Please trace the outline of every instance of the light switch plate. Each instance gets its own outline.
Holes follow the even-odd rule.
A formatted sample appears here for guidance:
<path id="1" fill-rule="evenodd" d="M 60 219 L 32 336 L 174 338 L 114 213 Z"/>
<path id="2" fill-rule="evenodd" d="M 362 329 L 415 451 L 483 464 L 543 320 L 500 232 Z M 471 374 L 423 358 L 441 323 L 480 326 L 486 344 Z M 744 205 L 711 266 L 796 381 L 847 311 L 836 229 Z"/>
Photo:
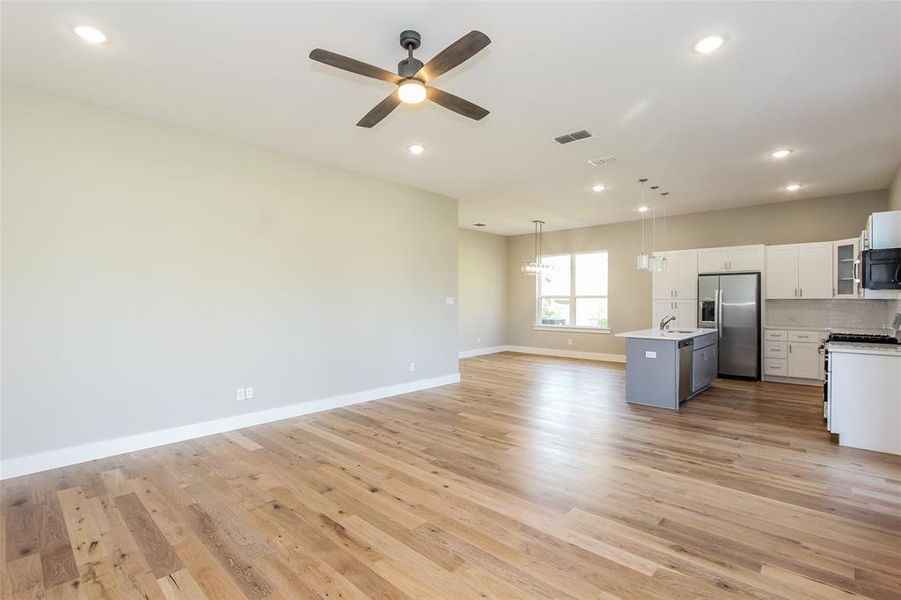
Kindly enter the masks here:
<path id="1" fill-rule="evenodd" d="M 243 388 L 237 388 L 236 393 L 236 399 L 239 401 L 243 401 L 245 398 L 245 389 Z"/>
<path id="2" fill-rule="evenodd" d="M 446 306 L 453 306 L 455 303 L 455 298 L 453 297 L 446 297 Z"/>

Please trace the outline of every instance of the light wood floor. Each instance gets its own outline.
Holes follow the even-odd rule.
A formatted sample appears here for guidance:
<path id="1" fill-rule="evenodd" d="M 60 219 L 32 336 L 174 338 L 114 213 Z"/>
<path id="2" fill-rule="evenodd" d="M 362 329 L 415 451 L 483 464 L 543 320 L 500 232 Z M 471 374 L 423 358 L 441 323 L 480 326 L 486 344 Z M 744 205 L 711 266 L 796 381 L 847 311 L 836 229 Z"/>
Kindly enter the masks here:
<path id="1" fill-rule="evenodd" d="M 446 598 L 833 598 L 842 597 L 901 598 L 901 458 L 835 446 L 823 429 L 820 388 L 723 381 L 677 413 L 630 406 L 624 402 L 624 371 L 620 365 L 510 354 L 462 360 L 463 383 L 6 481 L 2 493 L 4 563 L 3 598 Z"/>

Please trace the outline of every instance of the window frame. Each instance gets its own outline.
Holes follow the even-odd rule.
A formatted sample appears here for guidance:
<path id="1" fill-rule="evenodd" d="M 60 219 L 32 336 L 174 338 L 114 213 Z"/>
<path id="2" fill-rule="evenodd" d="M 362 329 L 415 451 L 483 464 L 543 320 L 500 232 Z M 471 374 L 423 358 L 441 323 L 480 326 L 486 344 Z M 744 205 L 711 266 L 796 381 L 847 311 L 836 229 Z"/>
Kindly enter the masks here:
<path id="1" fill-rule="evenodd" d="M 610 312 L 610 291 L 609 287 L 610 261 L 610 254 L 608 250 L 594 250 L 588 251 L 546 255 L 547 259 L 568 256 L 570 269 L 570 292 L 569 296 L 552 295 L 542 296 L 542 276 L 536 276 L 535 296 L 535 311 L 533 329 L 549 331 L 563 331 L 597 333 L 611 333 Z M 576 255 L 607 254 L 607 295 L 576 295 Z M 586 299 L 607 299 L 608 318 L 606 327 L 574 325 L 576 321 L 576 305 L 579 298 Z M 552 299 L 564 299 L 569 301 L 569 321 L 572 325 L 548 325 L 541 322 L 542 305 L 545 298 Z"/>

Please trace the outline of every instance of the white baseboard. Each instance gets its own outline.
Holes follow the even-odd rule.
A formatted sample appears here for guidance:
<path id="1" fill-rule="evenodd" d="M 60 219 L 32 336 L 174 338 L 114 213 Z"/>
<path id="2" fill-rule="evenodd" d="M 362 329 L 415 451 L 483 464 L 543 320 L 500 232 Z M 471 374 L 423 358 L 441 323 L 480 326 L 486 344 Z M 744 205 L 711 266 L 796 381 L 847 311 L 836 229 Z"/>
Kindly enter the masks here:
<path id="1" fill-rule="evenodd" d="M 488 347 L 478 348 L 460 351 L 458 354 L 458 358 L 468 358 L 507 351 L 509 347 L 507 346 L 494 346 Z"/>
<path id="2" fill-rule="evenodd" d="M 511 352 L 540 355 L 593 360 L 608 362 L 625 363 L 626 361 L 625 355 L 617 354 L 564 350 L 534 347 L 512 346 L 506 346 L 505 350 Z"/>
<path id="3" fill-rule="evenodd" d="M 275 421 L 445 385 L 459 383 L 460 373 L 453 374 L 372 389 L 269 409 L 193 424 L 80 445 L 41 453 L 0 460 L 0 479 L 6 479 L 79 463 L 234 430 Z"/>

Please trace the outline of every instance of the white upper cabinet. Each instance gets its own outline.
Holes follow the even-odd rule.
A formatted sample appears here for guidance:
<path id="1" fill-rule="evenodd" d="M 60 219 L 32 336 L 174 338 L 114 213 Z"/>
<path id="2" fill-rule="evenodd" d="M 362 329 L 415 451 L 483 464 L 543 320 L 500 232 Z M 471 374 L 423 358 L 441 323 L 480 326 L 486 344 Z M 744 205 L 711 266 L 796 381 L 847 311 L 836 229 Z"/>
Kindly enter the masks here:
<path id="1" fill-rule="evenodd" d="M 737 246 L 727 248 L 728 271 L 764 271 L 765 254 L 763 245 L 752 245 L 750 246 Z"/>
<path id="2" fill-rule="evenodd" d="M 832 298 L 833 277 L 832 272 L 833 248 L 832 241 L 815 243 L 772 246 L 766 247 L 766 299 L 817 299 Z"/>
<path id="3" fill-rule="evenodd" d="M 764 271 L 764 245 L 750 245 L 748 246 L 735 246 L 731 247 L 702 249 L 698 251 L 698 272 L 703 273 Z"/>
<path id="4" fill-rule="evenodd" d="M 766 299 L 792 299 L 797 298 L 798 282 L 798 245 L 781 245 L 779 246 L 767 246 L 766 251 Z"/>
<path id="5" fill-rule="evenodd" d="M 707 249 L 702 249 L 698 251 L 699 273 L 705 273 L 722 272 L 726 270 L 726 266 L 728 261 L 728 254 L 726 248 L 709 248 Z"/>
<path id="6" fill-rule="evenodd" d="M 833 277 L 832 270 L 833 244 L 829 242 L 799 244 L 798 269 L 798 278 L 799 298 L 808 299 L 831 299 L 833 295 Z"/>
<path id="7" fill-rule="evenodd" d="M 674 290 L 674 297 L 678 298 L 693 299 L 697 299 L 698 273 L 698 253 L 695 251 L 670 252 L 669 260 L 673 276 L 672 279 Z"/>
<path id="8" fill-rule="evenodd" d="M 669 299 L 674 297 L 673 294 L 674 287 L 673 282 L 674 278 L 672 269 L 657 271 L 652 271 L 652 277 L 653 299 Z M 654 253 L 654 256 L 657 261 L 661 261 L 666 257 L 668 265 L 670 261 L 667 253 Z"/>
<path id="9" fill-rule="evenodd" d="M 665 270 L 652 272 L 653 299 L 666 299 L 685 298 L 692 299 L 697 297 L 698 253 L 693 250 L 654 253 L 657 260 L 661 261 L 665 258 Z"/>
<path id="10" fill-rule="evenodd" d="M 859 238 L 845 240 L 833 242 L 833 298 L 859 298 Z"/>

